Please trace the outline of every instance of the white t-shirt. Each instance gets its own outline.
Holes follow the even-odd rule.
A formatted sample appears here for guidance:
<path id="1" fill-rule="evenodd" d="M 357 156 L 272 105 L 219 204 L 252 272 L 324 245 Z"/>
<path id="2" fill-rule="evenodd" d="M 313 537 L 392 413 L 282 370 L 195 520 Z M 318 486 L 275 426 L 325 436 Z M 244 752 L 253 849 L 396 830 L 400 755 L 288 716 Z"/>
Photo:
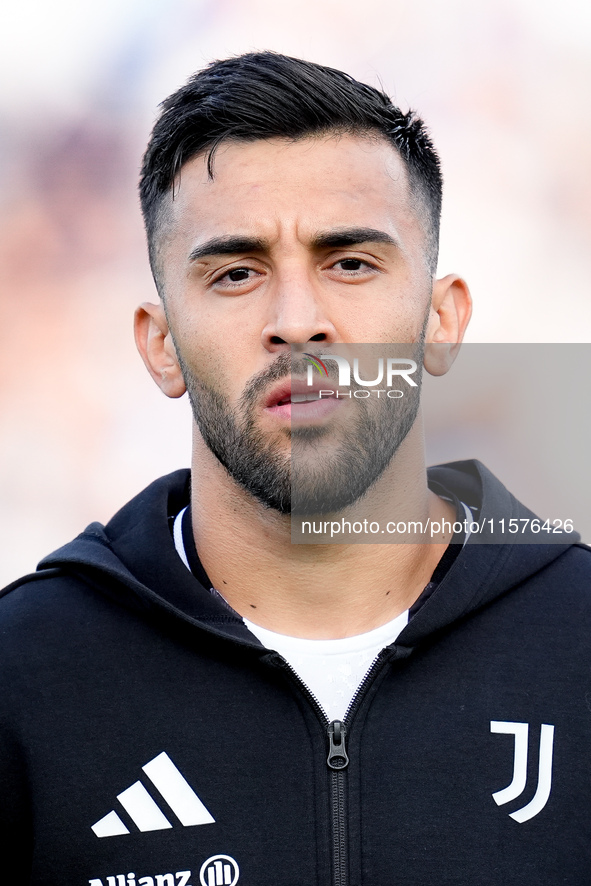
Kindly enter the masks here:
<path id="1" fill-rule="evenodd" d="M 408 622 L 409 615 L 407 610 L 391 621 L 371 631 L 358 635 L 341 639 L 318 640 L 298 638 L 280 634 L 261 627 L 244 618 L 245 625 L 267 648 L 275 650 L 282 655 L 315 697 L 325 712 L 329 720 L 343 720 L 354 695 L 373 662 L 382 649 L 394 642 Z"/>

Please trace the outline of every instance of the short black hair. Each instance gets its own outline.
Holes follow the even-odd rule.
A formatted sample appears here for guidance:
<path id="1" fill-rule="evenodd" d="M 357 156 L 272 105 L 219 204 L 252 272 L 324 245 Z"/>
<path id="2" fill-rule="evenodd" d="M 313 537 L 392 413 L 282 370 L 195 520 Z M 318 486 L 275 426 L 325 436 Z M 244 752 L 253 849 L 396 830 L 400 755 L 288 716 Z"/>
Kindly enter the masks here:
<path id="1" fill-rule="evenodd" d="M 406 165 L 411 192 L 424 219 L 428 268 L 434 275 L 437 261 L 442 192 L 442 179 L 439 159 L 423 122 L 413 111 L 403 113 L 386 94 L 338 70 L 273 52 L 267 51 L 249 53 L 212 63 L 192 76 L 186 84 L 162 102 L 160 115 L 154 127 L 143 160 L 139 189 L 148 242 L 151 266 L 157 283 L 156 238 L 163 198 L 173 186 L 181 167 L 193 157 L 207 150 L 209 175 L 213 178 L 213 157 L 220 143 L 229 140 L 248 142 L 276 137 L 292 139 L 333 132 L 356 134 L 380 134 L 396 148 Z"/>

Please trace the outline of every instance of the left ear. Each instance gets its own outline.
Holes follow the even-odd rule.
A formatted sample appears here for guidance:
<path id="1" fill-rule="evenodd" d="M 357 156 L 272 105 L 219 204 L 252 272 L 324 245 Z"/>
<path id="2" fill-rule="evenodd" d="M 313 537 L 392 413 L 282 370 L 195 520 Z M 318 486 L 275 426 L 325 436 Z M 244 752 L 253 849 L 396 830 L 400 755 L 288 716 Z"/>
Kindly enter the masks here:
<path id="1" fill-rule="evenodd" d="M 176 398 L 182 396 L 186 389 L 167 321 L 164 309 L 162 304 L 143 303 L 136 310 L 134 318 L 134 329 L 136 344 L 142 358 L 151 376 L 166 396 Z"/>
<path id="2" fill-rule="evenodd" d="M 445 374 L 450 368 L 456 357 L 472 312 L 472 299 L 466 282 L 457 275 L 451 274 L 434 281 L 430 312 L 426 330 L 424 364 L 426 370 L 431 374 L 437 376 Z"/>

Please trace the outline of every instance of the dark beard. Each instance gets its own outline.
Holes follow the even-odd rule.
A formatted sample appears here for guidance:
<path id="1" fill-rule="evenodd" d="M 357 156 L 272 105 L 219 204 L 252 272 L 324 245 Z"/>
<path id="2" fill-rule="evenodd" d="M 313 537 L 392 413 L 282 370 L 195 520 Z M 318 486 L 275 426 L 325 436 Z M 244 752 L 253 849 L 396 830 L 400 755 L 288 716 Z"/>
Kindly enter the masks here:
<path id="1" fill-rule="evenodd" d="M 291 479 L 290 460 L 269 445 L 255 426 L 254 417 L 256 406 L 262 392 L 271 383 L 290 376 L 291 370 L 291 354 L 284 354 L 270 367 L 253 378 L 248 384 L 240 400 L 238 408 L 234 413 L 225 397 L 197 379 L 183 362 L 179 359 L 192 409 L 194 419 L 206 444 L 235 481 L 268 508 L 287 514 L 291 513 Z M 240 414 L 245 416 L 241 423 Z"/>
<path id="2" fill-rule="evenodd" d="M 324 428 L 294 427 L 284 433 L 291 438 L 291 458 L 287 457 L 255 427 L 255 418 L 261 395 L 271 384 L 292 374 L 306 374 L 299 354 L 282 354 L 272 365 L 249 381 L 235 411 L 221 394 L 199 380 L 181 359 L 180 362 L 195 421 L 206 444 L 235 481 L 265 506 L 282 514 L 312 515 L 338 512 L 361 498 L 383 473 L 414 423 L 419 406 L 423 350 L 422 339 L 415 347 L 413 357 L 418 364 L 417 386 L 398 399 L 382 398 L 371 410 L 366 399 L 354 400 L 357 411 L 355 422 L 336 453 L 330 456 L 322 453 L 322 438 L 328 431 Z M 309 463 L 311 447 L 316 450 L 317 458 L 312 469 Z M 353 382 L 351 386 L 352 393 L 362 387 Z"/>

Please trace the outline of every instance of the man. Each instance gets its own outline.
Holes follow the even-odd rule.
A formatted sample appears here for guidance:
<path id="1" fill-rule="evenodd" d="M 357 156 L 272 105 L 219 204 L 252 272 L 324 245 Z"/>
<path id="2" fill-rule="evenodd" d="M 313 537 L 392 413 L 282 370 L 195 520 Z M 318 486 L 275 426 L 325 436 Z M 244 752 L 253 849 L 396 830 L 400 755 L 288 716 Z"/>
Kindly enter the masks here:
<path id="1" fill-rule="evenodd" d="M 0 826 L 4 883 L 106 886 L 279 886 L 587 883 L 591 856 L 588 808 L 591 795 L 589 677 L 589 556 L 574 534 L 513 545 L 503 522 L 536 520 L 480 464 L 466 461 L 425 472 L 418 405 L 421 365 L 437 376 L 450 367 L 470 316 L 470 293 L 461 277 L 435 277 L 442 179 L 436 154 L 420 120 L 395 108 L 386 96 L 336 71 L 267 52 L 214 63 L 165 101 L 145 156 L 140 189 L 152 267 L 161 300 L 136 312 L 136 340 L 145 365 L 166 396 L 189 394 L 194 416 L 192 466 L 152 484 L 103 527 L 97 523 L 41 563 L 37 572 L 8 588 L 0 602 L 2 705 Z M 415 534 L 391 544 L 292 544 L 292 520 L 355 518 L 359 508 L 382 522 L 413 524 Z M 385 384 L 383 398 L 366 396 L 369 356 L 380 353 L 401 390 Z M 349 356 L 355 379 L 348 391 L 338 371 Z M 405 353 L 388 358 L 393 343 Z"/>

